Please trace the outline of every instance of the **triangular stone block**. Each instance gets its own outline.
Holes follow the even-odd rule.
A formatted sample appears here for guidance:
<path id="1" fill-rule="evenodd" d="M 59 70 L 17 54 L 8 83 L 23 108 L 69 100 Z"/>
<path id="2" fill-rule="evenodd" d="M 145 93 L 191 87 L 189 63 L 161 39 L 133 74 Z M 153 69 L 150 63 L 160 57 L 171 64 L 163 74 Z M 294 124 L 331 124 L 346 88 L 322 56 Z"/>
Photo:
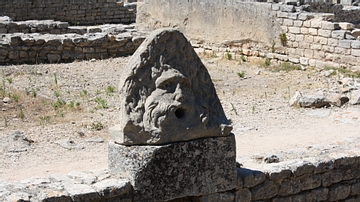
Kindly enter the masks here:
<path id="1" fill-rule="evenodd" d="M 134 54 L 124 71 L 120 82 L 121 110 L 120 121 L 119 125 L 110 130 L 111 135 L 115 142 L 124 145 L 159 145 L 190 140 L 207 137 L 214 137 L 227 136 L 230 134 L 232 127 L 225 115 L 208 72 L 189 42 L 180 31 L 172 29 L 161 29 L 151 33 Z"/>

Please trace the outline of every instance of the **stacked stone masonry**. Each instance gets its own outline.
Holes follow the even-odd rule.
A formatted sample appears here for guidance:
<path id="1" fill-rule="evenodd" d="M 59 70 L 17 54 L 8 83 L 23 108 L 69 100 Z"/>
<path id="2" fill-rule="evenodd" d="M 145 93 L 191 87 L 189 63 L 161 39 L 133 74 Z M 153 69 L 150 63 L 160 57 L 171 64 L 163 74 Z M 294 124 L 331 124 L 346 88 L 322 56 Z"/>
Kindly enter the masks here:
<path id="1" fill-rule="evenodd" d="M 0 3 L 0 16 L 8 16 L 16 21 L 31 20 L 35 19 L 40 20 L 46 20 L 51 19 L 69 22 L 75 25 L 91 25 L 109 23 L 131 23 L 135 22 L 136 16 L 136 3 L 131 3 L 117 2 L 114 0 L 15 0 L 2 0 Z"/>
<path id="2" fill-rule="evenodd" d="M 265 165 L 263 170 L 253 170 L 245 168 L 237 168 L 237 179 L 234 179 L 238 186 L 233 190 L 229 190 L 225 192 L 211 194 L 204 196 L 189 196 L 184 198 L 172 200 L 172 202 L 186 202 L 197 201 L 204 202 L 209 201 L 232 202 L 268 201 L 275 202 L 308 201 L 360 201 L 360 152 L 351 151 L 355 155 L 351 157 L 344 157 L 340 155 L 332 159 L 318 160 L 314 158 L 304 159 L 300 161 L 284 162 Z M 102 170 L 90 171 L 86 172 L 74 171 L 67 174 L 54 174 L 49 177 L 42 178 L 38 177 L 34 177 L 14 183 L 10 183 L 5 181 L 0 181 L 0 201 L 60 201 L 64 202 L 79 201 L 120 201 L 133 202 L 134 192 L 129 180 L 116 178 L 110 175 L 107 169 Z"/>
<path id="3" fill-rule="evenodd" d="M 68 27 L 68 23 L 55 22 L 38 23 L 36 26 L 31 27 L 30 29 L 34 28 L 34 32 L 53 32 L 68 33 L 58 35 L 52 34 L 30 33 L 20 33 L 4 34 L 0 35 L 0 64 L 11 64 L 28 63 L 32 64 L 41 63 L 48 63 L 67 62 L 76 60 L 93 59 L 103 59 L 111 57 L 130 55 L 134 52 L 144 39 L 146 35 L 135 31 L 133 25 L 107 25 L 92 27 Z M 15 29 L 21 27 L 14 23 L 10 25 Z M 24 29 L 29 30 L 28 26 L 24 26 Z"/>
<path id="4" fill-rule="evenodd" d="M 360 29 L 356 29 L 353 23 L 341 22 L 331 22 L 330 20 L 334 18 L 334 14 L 318 13 L 296 12 L 294 7 L 285 5 L 280 6 L 273 3 L 272 9 L 277 13 L 277 21 L 282 27 L 283 32 L 286 36 L 286 55 L 289 57 L 284 57 L 278 54 L 269 53 L 266 57 L 288 61 L 307 66 L 326 67 L 324 66 L 335 67 L 347 67 L 358 66 L 360 59 Z"/>

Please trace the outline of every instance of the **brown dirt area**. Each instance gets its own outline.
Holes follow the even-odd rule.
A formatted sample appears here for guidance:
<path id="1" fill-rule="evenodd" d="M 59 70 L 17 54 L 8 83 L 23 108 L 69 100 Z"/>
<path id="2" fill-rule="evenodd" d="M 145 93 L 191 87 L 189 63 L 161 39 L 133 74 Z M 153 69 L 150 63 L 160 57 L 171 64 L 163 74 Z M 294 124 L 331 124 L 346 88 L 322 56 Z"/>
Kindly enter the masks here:
<path id="1" fill-rule="evenodd" d="M 9 103 L 0 102 L 0 139 L 4 142 L 0 143 L 0 179 L 11 181 L 19 180 L 34 176 L 48 176 L 54 173 L 67 173 L 74 170 L 82 171 L 107 168 L 107 154 L 108 128 L 119 123 L 119 107 L 118 84 L 120 75 L 130 57 L 91 61 L 81 61 L 63 64 L 13 65 L 0 67 L 1 89 L 5 84 L 5 92 L 0 92 L 0 98 L 8 97 L 12 99 Z M 248 58 L 246 62 L 240 62 L 239 57 L 228 60 L 222 57 L 214 57 L 202 55 L 201 57 L 211 76 L 226 114 L 233 122 L 237 148 L 237 160 L 246 167 L 261 167 L 262 163 L 258 164 L 250 160 L 272 155 L 279 155 L 280 161 L 303 158 L 331 148 L 347 148 L 359 135 L 360 106 L 333 107 L 325 109 L 307 109 L 289 106 L 288 101 L 297 89 L 305 94 L 328 88 L 339 80 L 339 75 L 325 77 L 319 69 L 284 71 L 271 71 L 271 67 L 264 68 L 264 59 Z M 28 145 L 13 149 L 6 141 L 16 130 L 25 135 Z M 319 148 L 309 154 L 310 148 Z M 238 73 L 244 73 L 245 78 L 241 78 Z"/>

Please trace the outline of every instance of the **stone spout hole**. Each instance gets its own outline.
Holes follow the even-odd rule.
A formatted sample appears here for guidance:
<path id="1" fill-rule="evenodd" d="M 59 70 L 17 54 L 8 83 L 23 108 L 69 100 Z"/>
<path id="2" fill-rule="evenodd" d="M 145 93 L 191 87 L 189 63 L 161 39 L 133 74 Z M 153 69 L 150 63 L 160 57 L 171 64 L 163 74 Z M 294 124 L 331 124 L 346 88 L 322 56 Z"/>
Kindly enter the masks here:
<path id="1" fill-rule="evenodd" d="M 177 108 L 179 109 L 176 109 L 175 114 L 175 116 L 179 119 L 183 118 L 185 115 L 185 110 L 181 108 Z"/>

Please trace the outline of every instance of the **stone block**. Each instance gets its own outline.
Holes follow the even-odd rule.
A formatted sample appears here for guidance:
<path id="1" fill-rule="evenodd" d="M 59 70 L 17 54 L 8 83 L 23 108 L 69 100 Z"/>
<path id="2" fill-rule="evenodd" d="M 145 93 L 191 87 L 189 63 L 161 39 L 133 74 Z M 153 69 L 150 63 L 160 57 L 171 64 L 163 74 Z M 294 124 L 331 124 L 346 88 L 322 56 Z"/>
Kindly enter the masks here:
<path id="1" fill-rule="evenodd" d="M 282 181 L 280 185 L 278 194 L 281 196 L 287 196 L 296 194 L 300 192 L 301 191 L 301 187 L 300 180 L 285 180 L 287 181 Z"/>
<path id="2" fill-rule="evenodd" d="M 351 49 L 351 55 L 358 57 L 360 57 L 360 49 Z"/>
<path id="3" fill-rule="evenodd" d="M 129 181 L 123 180 L 111 179 L 107 179 L 96 183 L 92 185 L 99 194 L 103 197 L 119 197 L 121 196 L 123 198 L 131 197 L 133 190 L 131 185 Z"/>
<path id="4" fill-rule="evenodd" d="M 308 33 L 314 36 L 317 36 L 318 34 L 318 29 L 314 28 L 309 28 L 308 31 Z"/>
<path id="5" fill-rule="evenodd" d="M 284 19 L 283 21 L 283 25 L 288 26 L 293 26 L 294 22 L 294 20 L 290 19 Z"/>
<path id="6" fill-rule="evenodd" d="M 356 49 L 360 49 L 360 41 L 351 41 L 351 48 Z"/>
<path id="7" fill-rule="evenodd" d="M 263 182 L 266 178 L 266 177 L 265 173 L 259 171 L 246 169 L 244 168 L 238 168 L 237 171 L 238 175 L 242 178 L 244 183 L 244 187 L 249 188 L 251 188 Z"/>
<path id="8" fill-rule="evenodd" d="M 216 193 L 204 196 L 197 197 L 196 202 L 220 202 L 218 201 L 225 202 L 233 202 L 235 199 L 235 195 L 233 193 L 229 192 L 225 192 L 223 193 Z"/>
<path id="9" fill-rule="evenodd" d="M 351 185 L 351 190 L 350 195 L 359 195 L 360 193 L 360 182 L 358 182 L 356 183 Z"/>
<path id="10" fill-rule="evenodd" d="M 314 189 L 321 186 L 321 175 L 319 174 L 317 175 L 312 175 L 308 177 L 303 177 L 305 178 L 300 179 L 301 189 L 304 190 L 309 190 Z"/>
<path id="11" fill-rule="evenodd" d="M 321 26 L 323 22 L 322 20 L 316 19 L 312 19 L 314 20 L 310 20 L 310 24 L 312 28 L 321 28 Z"/>
<path id="12" fill-rule="evenodd" d="M 332 46 L 323 45 L 322 48 L 322 50 L 329 53 L 333 53 L 334 51 L 334 47 Z"/>
<path id="13" fill-rule="evenodd" d="M 305 49 L 304 54 L 304 56 L 308 58 L 312 58 L 314 55 L 314 51 L 309 49 Z"/>
<path id="14" fill-rule="evenodd" d="M 334 53 L 338 54 L 349 55 L 351 54 L 351 49 L 348 49 L 340 47 L 335 47 L 334 52 Z"/>
<path id="15" fill-rule="evenodd" d="M 321 29 L 328 30 L 333 30 L 340 29 L 340 27 L 338 23 L 328 22 L 325 21 L 321 23 Z"/>
<path id="16" fill-rule="evenodd" d="M 277 13 L 277 17 L 280 18 L 287 18 L 288 17 L 288 13 L 286 12 L 278 11 Z"/>
<path id="17" fill-rule="evenodd" d="M 338 39 L 330 38 L 328 38 L 328 42 L 327 45 L 334 46 L 334 47 L 338 46 Z"/>
<path id="18" fill-rule="evenodd" d="M 288 13 L 288 16 L 286 16 L 290 19 L 297 20 L 299 13 Z"/>
<path id="19" fill-rule="evenodd" d="M 265 182 L 259 185 L 258 185 L 252 189 L 252 200 L 264 200 L 269 199 L 277 195 L 279 190 L 279 185 L 276 183 L 272 181 L 265 181 Z"/>
<path id="20" fill-rule="evenodd" d="M 251 200 L 251 193 L 249 189 L 245 188 L 241 189 L 240 189 L 236 191 L 235 196 L 235 201 L 238 202 L 250 202 Z"/>
<path id="21" fill-rule="evenodd" d="M 349 40 L 339 40 L 338 45 L 339 47 L 344 48 L 351 48 L 351 41 Z"/>
<path id="22" fill-rule="evenodd" d="M 338 170 L 332 170 L 332 171 L 325 173 L 322 174 L 322 186 L 326 187 L 330 185 L 341 181 L 342 179 L 342 172 Z"/>
<path id="23" fill-rule="evenodd" d="M 307 20 L 308 21 L 304 21 L 303 24 L 304 27 L 309 28 L 311 27 L 311 21 Z"/>
<path id="24" fill-rule="evenodd" d="M 342 30 L 353 30 L 355 26 L 354 25 L 354 24 L 346 22 L 340 22 L 339 25 Z"/>
<path id="25" fill-rule="evenodd" d="M 308 34 L 309 32 L 309 28 L 303 27 L 301 27 L 300 30 L 301 34 Z"/>
<path id="26" fill-rule="evenodd" d="M 345 37 L 345 35 L 346 31 L 344 30 L 334 30 L 333 32 L 332 30 L 331 36 L 332 38 L 337 39 L 344 39 Z"/>
<path id="27" fill-rule="evenodd" d="M 112 174 L 120 177 L 129 179 L 134 188 L 136 201 L 162 201 L 189 196 L 207 195 L 208 194 L 230 190 L 236 188 L 236 181 L 237 175 L 235 157 L 236 159 L 235 139 L 233 134 L 229 135 L 231 136 L 200 139 L 184 142 L 175 143 L 159 146 L 127 146 L 116 144 L 112 142 L 109 143 L 109 169 Z"/>
<path id="28" fill-rule="evenodd" d="M 64 186 L 64 188 L 69 194 L 73 200 L 74 201 L 91 201 L 100 200 L 100 196 L 91 186 L 82 184 L 65 183 Z"/>
<path id="29" fill-rule="evenodd" d="M 309 58 L 301 57 L 300 58 L 300 64 L 303 65 L 308 65 L 309 63 Z"/>
<path id="30" fill-rule="evenodd" d="M 295 20 L 293 23 L 294 26 L 297 27 L 302 27 L 303 23 L 303 21 Z"/>
<path id="31" fill-rule="evenodd" d="M 304 39 L 304 43 L 305 42 L 313 43 L 314 41 L 314 37 L 310 35 L 305 35 Z"/>
<path id="32" fill-rule="evenodd" d="M 328 201 L 338 201 L 347 198 L 350 194 L 351 189 L 350 186 L 344 185 L 338 185 L 331 188 L 329 188 L 328 199 Z"/>
<path id="33" fill-rule="evenodd" d="M 332 31 L 330 30 L 319 29 L 318 31 L 318 35 L 324 37 L 331 37 Z"/>
<path id="34" fill-rule="evenodd" d="M 316 43 L 310 45 L 310 47 L 311 49 L 316 50 L 321 50 L 322 49 L 322 45 L 320 44 L 314 44 Z"/>

